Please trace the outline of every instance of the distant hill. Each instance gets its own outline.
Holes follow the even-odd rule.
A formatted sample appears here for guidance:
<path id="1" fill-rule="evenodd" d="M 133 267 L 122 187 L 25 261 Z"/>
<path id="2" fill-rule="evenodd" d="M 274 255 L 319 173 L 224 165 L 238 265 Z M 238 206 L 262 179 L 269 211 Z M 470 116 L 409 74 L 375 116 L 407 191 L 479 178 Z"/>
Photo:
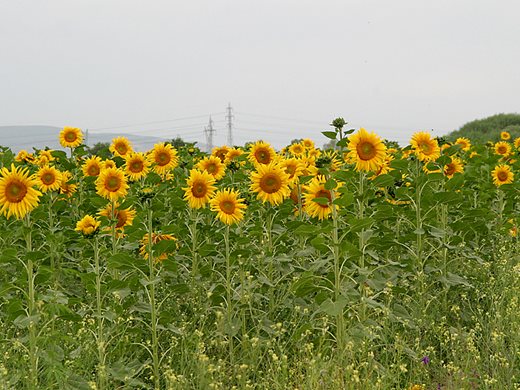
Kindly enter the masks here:
<path id="1" fill-rule="evenodd" d="M 32 152 L 32 148 L 43 149 L 46 147 L 57 150 L 63 149 L 59 143 L 59 133 L 62 128 L 51 126 L 41 126 L 35 125 L 33 126 L 0 126 L 0 145 L 10 147 L 16 153 L 22 149 Z M 100 142 L 111 142 L 112 139 L 119 136 L 123 136 L 129 139 L 136 151 L 145 151 L 153 147 L 155 143 L 161 142 L 169 140 L 164 138 L 149 136 L 143 136 L 131 134 L 97 133 L 89 132 L 88 140 L 83 140 L 90 146 Z"/>
<path id="2" fill-rule="evenodd" d="M 446 137 L 448 140 L 453 141 L 460 137 L 464 137 L 469 139 L 474 142 L 499 141 L 501 131 L 508 131 L 513 139 L 519 137 L 520 137 L 520 114 L 514 113 L 504 114 L 502 113 L 485 118 L 472 121 L 465 124 L 459 130 L 449 133 Z"/>

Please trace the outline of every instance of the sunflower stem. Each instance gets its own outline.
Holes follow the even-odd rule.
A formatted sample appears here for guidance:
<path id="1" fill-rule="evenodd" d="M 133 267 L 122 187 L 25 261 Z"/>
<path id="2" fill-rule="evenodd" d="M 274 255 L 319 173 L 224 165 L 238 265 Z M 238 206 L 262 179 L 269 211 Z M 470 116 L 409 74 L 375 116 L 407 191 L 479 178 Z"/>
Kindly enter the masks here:
<path id="1" fill-rule="evenodd" d="M 148 205 L 148 219 L 147 223 L 148 237 L 148 253 L 149 275 L 149 286 L 147 286 L 149 294 L 149 300 L 151 311 L 152 354 L 152 358 L 154 386 L 156 390 L 160 389 L 159 360 L 157 329 L 157 311 L 155 299 L 155 269 L 153 253 L 152 216 L 153 218 L 151 205 Z"/>
<path id="2" fill-rule="evenodd" d="M 341 287 L 342 283 L 341 266 L 340 244 L 339 235 L 339 218 L 337 206 L 334 202 L 335 200 L 335 189 L 330 190 L 331 202 L 331 212 L 333 224 L 332 236 L 333 242 L 334 275 L 334 302 L 337 303 L 341 296 Z M 338 351 L 340 352 L 339 356 L 342 356 L 344 349 L 344 319 L 343 308 L 340 313 L 336 317 L 336 343 Z"/>
<path id="3" fill-rule="evenodd" d="M 230 226 L 226 225 L 224 233 L 225 249 L 226 273 L 226 289 L 227 311 L 227 322 L 229 342 L 228 341 L 229 350 L 230 366 L 234 368 L 234 350 L 233 327 L 233 316 L 232 293 L 231 267 L 230 254 L 230 240 L 229 236 L 230 230 Z"/>
<path id="4" fill-rule="evenodd" d="M 96 306 L 97 328 L 98 365 L 97 378 L 97 385 L 99 390 L 104 390 L 107 386 L 106 365 L 106 348 L 104 336 L 104 326 L 102 314 L 102 303 L 101 288 L 102 276 L 99 255 L 99 239 L 97 233 L 93 243 L 96 280 Z"/>
<path id="5" fill-rule="evenodd" d="M 35 315 L 37 317 L 35 299 L 35 278 L 34 265 L 32 259 L 28 258 L 26 265 L 28 289 L 27 301 L 29 322 L 28 328 L 29 336 L 29 378 L 28 389 L 38 389 L 38 353 Z M 25 238 L 26 238 L 26 248 L 27 254 L 32 253 L 32 223 L 30 219 L 30 214 L 28 213 L 25 219 L 27 231 Z"/>

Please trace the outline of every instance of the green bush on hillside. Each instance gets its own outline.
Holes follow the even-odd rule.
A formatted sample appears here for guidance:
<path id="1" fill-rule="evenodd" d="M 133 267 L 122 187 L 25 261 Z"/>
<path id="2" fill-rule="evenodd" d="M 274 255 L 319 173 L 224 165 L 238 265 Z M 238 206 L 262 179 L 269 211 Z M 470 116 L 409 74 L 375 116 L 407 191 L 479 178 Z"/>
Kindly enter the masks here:
<path id="1" fill-rule="evenodd" d="M 498 114 L 482 119 L 475 120 L 467 123 L 458 130 L 452 132 L 445 137 L 449 140 L 454 141 L 460 137 L 465 137 L 469 139 L 473 142 L 477 142 L 496 141 L 500 140 L 500 133 L 503 131 L 508 131 L 513 139 L 520 136 L 520 114 L 514 113 L 507 114 Z"/>

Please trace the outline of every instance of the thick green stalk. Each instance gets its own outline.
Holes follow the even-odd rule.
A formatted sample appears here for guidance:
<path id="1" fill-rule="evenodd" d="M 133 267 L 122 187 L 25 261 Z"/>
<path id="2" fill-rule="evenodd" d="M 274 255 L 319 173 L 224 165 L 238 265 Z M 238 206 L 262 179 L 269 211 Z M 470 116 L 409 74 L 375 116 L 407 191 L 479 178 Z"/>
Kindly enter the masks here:
<path id="1" fill-rule="evenodd" d="M 232 278 L 230 256 L 230 249 L 229 236 L 230 228 L 227 224 L 224 232 L 225 250 L 226 272 L 226 289 L 227 311 L 227 323 L 228 329 L 232 330 L 233 322 L 233 312 L 232 297 L 233 293 L 232 288 Z M 232 332 L 229 332 L 229 350 L 230 364 L 232 368 L 234 365 L 234 342 Z"/>
<path id="2" fill-rule="evenodd" d="M 34 265 L 32 259 L 28 259 L 26 266 L 28 286 L 27 304 L 28 308 L 29 323 L 28 327 L 29 335 L 29 379 L 28 388 L 33 389 L 38 389 L 38 355 L 36 325 L 34 321 L 34 316 L 36 315 L 35 294 L 35 280 Z M 25 222 L 26 222 L 27 231 L 26 236 L 26 247 L 27 253 L 32 252 L 32 225 L 30 219 L 30 214 L 27 214 Z"/>
<path id="3" fill-rule="evenodd" d="M 99 257 L 99 240 L 97 234 L 94 239 L 94 256 L 96 280 L 96 305 L 97 327 L 98 362 L 97 383 L 99 390 L 103 390 L 107 388 L 106 363 L 106 344 L 104 336 L 104 324 L 102 314 L 102 303 L 101 288 L 102 276 Z"/>
<path id="4" fill-rule="evenodd" d="M 157 330 L 157 311 L 155 299 L 155 267 L 153 254 L 152 229 L 152 212 L 151 205 L 148 205 L 148 253 L 149 275 L 149 281 L 148 292 L 151 311 L 151 322 L 152 344 L 152 360 L 153 370 L 154 386 L 155 390 L 160 389 L 159 357 Z"/>

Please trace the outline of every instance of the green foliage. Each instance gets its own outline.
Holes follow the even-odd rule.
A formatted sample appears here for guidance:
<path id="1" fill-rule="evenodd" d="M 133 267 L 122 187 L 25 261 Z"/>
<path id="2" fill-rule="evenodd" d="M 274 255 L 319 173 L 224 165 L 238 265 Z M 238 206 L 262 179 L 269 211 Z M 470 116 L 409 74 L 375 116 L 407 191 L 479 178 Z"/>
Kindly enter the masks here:
<path id="1" fill-rule="evenodd" d="M 498 114 L 482 119 L 475 120 L 467 123 L 458 130 L 450 133 L 445 137 L 451 141 L 455 141 L 458 137 L 464 137 L 469 139 L 474 143 L 484 143 L 488 141 L 492 141 L 495 142 L 500 140 L 500 133 L 503 131 L 510 131 L 512 139 L 520 137 L 520 114 L 512 113 L 508 114 Z"/>
<path id="2" fill-rule="evenodd" d="M 111 143 L 107 142 L 97 142 L 91 147 L 87 147 L 87 152 L 88 150 L 89 155 L 96 155 L 104 159 L 109 159 L 112 155 L 112 154 L 109 149 Z"/>

